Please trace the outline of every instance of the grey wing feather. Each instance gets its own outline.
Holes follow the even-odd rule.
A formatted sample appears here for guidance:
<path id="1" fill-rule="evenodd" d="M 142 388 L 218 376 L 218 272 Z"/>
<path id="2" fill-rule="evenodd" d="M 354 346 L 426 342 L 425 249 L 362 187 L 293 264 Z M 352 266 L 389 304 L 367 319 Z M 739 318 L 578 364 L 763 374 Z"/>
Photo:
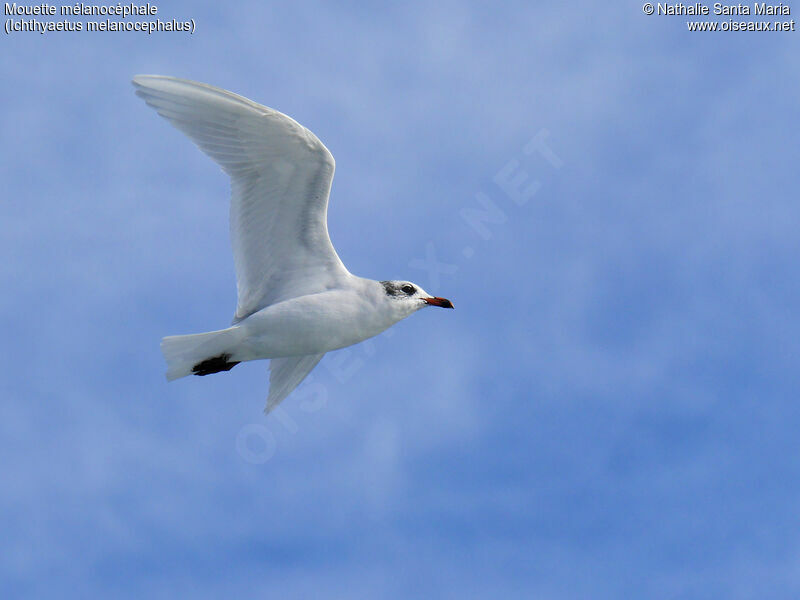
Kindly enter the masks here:
<path id="1" fill-rule="evenodd" d="M 237 279 L 238 303 L 234 321 L 238 321 L 267 306 L 283 300 L 336 287 L 349 274 L 333 248 L 327 229 L 327 205 L 335 164 L 331 154 L 314 134 L 287 116 L 279 112 L 222 89 L 196 82 L 163 76 L 139 75 L 133 79 L 138 95 L 173 125 L 187 135 L 231 177 L 232 193 L 230 216 L 230 228 Z"/>
<path id="2" fill-rule="evenodd" d="M 293 391 L 319 362 L 324 354 L 325 353 L 309 355 L 274 359 L 270 360 L 270 387 L 265 412 L 269 413 Z"/>

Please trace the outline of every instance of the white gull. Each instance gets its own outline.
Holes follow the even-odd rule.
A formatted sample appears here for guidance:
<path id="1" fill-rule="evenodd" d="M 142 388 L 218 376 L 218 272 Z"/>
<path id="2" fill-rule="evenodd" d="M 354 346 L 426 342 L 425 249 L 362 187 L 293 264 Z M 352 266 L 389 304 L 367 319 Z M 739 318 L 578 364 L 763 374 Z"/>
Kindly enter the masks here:
<path id="1" fill-rule="evenodd" d="M 243 361 L 270 359 L 270 387 L 265 412 L 269 412 L 291 393 L 328 351 L 352 345 L 374 336 L 425 306 L 454 307 L 448 299 L 428 295 L 420 286 L 407 281 L 376 281 L 352 275 L 341 262 L 330 240 L 327 228 L 327 206 L 335 165 L 332 155 L 314 134 L 284 114 L 217 87 L 182 79 L 151 75 L 137 75 L 133 80 L 137 95 L 191 139 L 206 154 L 221 166 L 231 179 L 230 229 L 238 289 L 238 304 L 231 328 L 199 334 L 164 337 L 160 345 L 167 364 L 167 380 L 227 371 Z"/>

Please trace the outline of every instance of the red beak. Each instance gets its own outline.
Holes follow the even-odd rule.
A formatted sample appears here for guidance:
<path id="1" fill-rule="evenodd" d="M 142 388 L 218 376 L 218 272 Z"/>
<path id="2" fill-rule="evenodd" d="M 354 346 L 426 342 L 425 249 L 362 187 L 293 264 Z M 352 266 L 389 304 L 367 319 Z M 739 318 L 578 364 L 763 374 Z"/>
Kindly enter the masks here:
<path id="1" fill-rule="evenodd" d="M 440 307 L 445 308 L 453 309 L 454 307 L 451 301 L 447 299 L 439 297 L 432 297 L 428 298 L 422 298 L 427 304 Z"/>

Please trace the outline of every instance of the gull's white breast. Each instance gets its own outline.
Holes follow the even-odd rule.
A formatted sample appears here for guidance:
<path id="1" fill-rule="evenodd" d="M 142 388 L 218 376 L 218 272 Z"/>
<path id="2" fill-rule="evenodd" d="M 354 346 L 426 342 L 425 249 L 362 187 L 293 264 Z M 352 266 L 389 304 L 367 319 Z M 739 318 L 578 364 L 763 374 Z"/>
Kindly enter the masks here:
<path id="1" fill-rule="evenodd" d="M 232 360 L 249 360 L 318 354 L 352 345 L 374 336 L 391 326 L 397 320 L 384 304 L 376 303 L 370 294 L 365 295 L 359 288 L 333 290 L 299 297 L 271 305 L 246 318 L 238 324 L 244 331 L 244 340 L 241 346 L 233 355 Z"/>

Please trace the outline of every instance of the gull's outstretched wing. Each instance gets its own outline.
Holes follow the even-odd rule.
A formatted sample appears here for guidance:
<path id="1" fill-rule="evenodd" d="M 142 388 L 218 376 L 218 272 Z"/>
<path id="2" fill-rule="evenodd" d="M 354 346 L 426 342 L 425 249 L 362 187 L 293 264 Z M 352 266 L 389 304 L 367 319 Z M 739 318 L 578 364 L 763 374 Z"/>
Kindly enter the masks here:
<path id="1" fill-rule="evenodd" d="M 269 413 L 294 390 L 318 363 L 325 354 L 318 354 L 274 359 L 270 359 L 270 387 L 265 412 Z"/>
<path id="2" fill-rule="evenodd" d="M 231 177 L 232 193 L 230 224 L 238 291 L 238 304 L 234 320 L 238 321 L 267 306 L 283 300 L 336 287 L 349 274 L 333 248 L 327 231 L 327 205 L 335 164 L 331 154 L 314 134 L 287 116 L 230 92 L 204 84 L 165 76 L 139 75 L 133 79 L 137 94 L 177 128 L 187 135 Z"/>

